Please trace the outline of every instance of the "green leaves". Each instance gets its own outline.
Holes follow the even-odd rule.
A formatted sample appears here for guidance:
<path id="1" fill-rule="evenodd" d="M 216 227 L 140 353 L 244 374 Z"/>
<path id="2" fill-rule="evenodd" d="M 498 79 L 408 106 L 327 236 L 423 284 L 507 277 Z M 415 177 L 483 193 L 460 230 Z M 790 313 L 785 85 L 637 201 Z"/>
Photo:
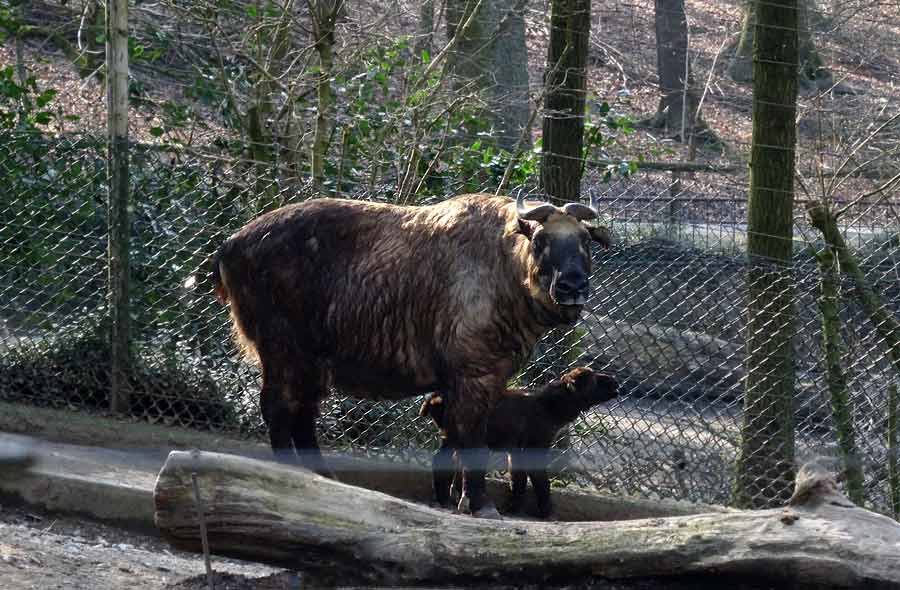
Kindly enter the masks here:
<path id="1" fill-rule="evenodd" d="M 47 89 L 43 91 L 39 91 L 37 83 L 34 77 L 27 78 L 24 83 L 20 83 L 12 65 L 0 69 L 0 128 L 5 129 L 18 128 L 22 130 L 33 129 L 37 126 L 49 124 L 54 118 L 56 114 L 47 109 L 58 94 L 55 89 Z"/>
<path id="2" fill-rule="evenodd" d="M 57 95 L 58 91 L 54 89 L 47 89 L 40 93 L 35 99 L 35 103 L 38 108 L 43 108 L 47 106 Z"/>
<path id="3" fill-rule="evenodd" d="M 600 103 L 590 102 L 586 105 L 584 137 L 582 152 L 586 164 L 594 163 L 598 160 L 605 160 L 616 159 L 610 152 L 612 148 L 619 144 L 619 138 L 634 132 L 634 125 L 629 116 L 616 114 L 606 101 Z M 627 177 L 638 171 L 637 162 L 621 159 L 621 161 L 601 166 L 603 182 L 607 182 L 616 177 Z"/>

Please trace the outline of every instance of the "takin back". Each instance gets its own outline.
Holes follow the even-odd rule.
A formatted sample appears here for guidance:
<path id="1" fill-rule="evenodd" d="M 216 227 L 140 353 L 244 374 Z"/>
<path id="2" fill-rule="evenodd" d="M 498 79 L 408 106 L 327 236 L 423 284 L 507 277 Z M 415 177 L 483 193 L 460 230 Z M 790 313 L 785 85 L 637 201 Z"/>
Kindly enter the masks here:
<path id="1" fill-rule="evenodd" d="M 608 230 L 583 223 L 598 216 L 596 204 L 569 203 L 560 208 L 548 203 L 527 206 L 521 193 L 517 199 L 485 194 L 461 195 L 431 206 L 403 206 L 323 197 L 283 207 L 257 217 L 225 241 L 213 258 L 212 276 L 218 301 L 229 304 L 236 339 L 249 357 L 259 363 L 262 380 L 260 406 L 275 457 L 334 478 L 321 456 L 315 433 L 320 401 L 332 386 L 355 396 L 373 399 L 398 399 L 437 390 L 446 394 L 448 445 L 458 450 L 463 469 L 463 495 L 473 513 L 482 508 L 488 451 L 485 447 L 486 417 L 505 389 L 505 385 L 547 330 L 577 321 L 590 292 L 591 239 L 608 247 Z"/>
<path id="2" fill-rule="evenodd" d="M 550 462 L 550 448 L 561 428 L 575 420 L 581 413 L 601 403 L 612 400 L 618 396 L 618 385 L 614 377 L 579 366 L 531 393 L 521 389 L 509 389 L 495 406 L 489 419 L 486 443 L 491 450 L 507 453 L 511 484 L 509 502 L 505 510 L 512 513 L 520 512 L 523 506 L 528 478 L 532 481 L 539 517 L 549 517 L 553 510 L 550 495 L 550 483 L 547 469 Z M 433 471 L 435 498 L 439 505 L 446 508 L 454 489 L 458 489 L 459 475 L 455 469 L 453 473 Z M 420 416 L 429 417 L 441 431 L 443 443 L 445 401 L 440 393 L 434 393 L 427 396 L 420 408 Z M 435 462 L 441 463 L 441 455 L 453 452 L 443 444 L 435 456 Z"/>

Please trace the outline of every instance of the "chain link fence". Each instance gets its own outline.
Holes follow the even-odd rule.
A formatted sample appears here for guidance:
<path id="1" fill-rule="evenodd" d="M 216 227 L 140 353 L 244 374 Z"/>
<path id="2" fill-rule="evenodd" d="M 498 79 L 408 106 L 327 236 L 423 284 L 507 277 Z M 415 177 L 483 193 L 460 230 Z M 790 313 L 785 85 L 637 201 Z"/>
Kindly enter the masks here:
<path id="1" fill-rule="evenodd" d="M 748 277 L 771 283 L 787 272 L 795 310 L 793 356 L 795 371 L 794 428 L 783 444 L 794 444 L 796 457 L 839 457 L 838 436 L 823 358 L 816 243 L 797 240 L 793 265 L 786 270 L 767 261 L 746 260 L 746 203 L 739 198 L 699 198 L 705 179 L 680 179 L 677 193 L 666 173 L 648 173 L 600 186 L 604 214 L 616 240 L 612 250 L 595 252 L 594 292 L 582 320 L 574 328 L 548 333 L 517 380 L 524 386 L 539 386 L 574 366 L 587 366 L 616 375 L 622 387 L 619 399 L 585 413 L 560 435 L 557 483 L 641 496 L 730 504 L 736 464 L 741 454 L 748 334 Z M 134 145 L 132 152 L 132 366 L 127 387 L 130 415 L 142 421 L 226 432 L 259 439 L 266 435 L 257 408 L 258 376 L 255 369 L 241 360 L 231 340 L 228 312 L 215 301 L 203 276 L 208 257 L 224 238 L 260 212 L 309 197 L 307 186 L 272 168 L 182 149 Z M 104 414 L 109 406 L 110 368 L 107 307 L 105 143 L 92 137 L 4 134 L 0 139 L 0 167 L 6 184 L 0 207 L 0 399 Z M 866 505 L 890 513 L 892 508 L 887 406 L 897 379 L 885 346 L 849 279 L 842 276 L 839 314 L 857 463 L 863 474 Z M 434 425 L 417 415 L 421 398 L 375 403 L 336 394 L 325 400 L 319 427 L 324 446 L 402 460 L 426 462 L 437 443 Z M 857 203 L 844 232 L 869 281 L 893 313 L 900 313 L 899 247 L 891 204 Z M 799 202 L 797 219 L 802 235 L 805 215 Z M 765 440 L 758 453 L 770 453 L 772 440 Z"/>

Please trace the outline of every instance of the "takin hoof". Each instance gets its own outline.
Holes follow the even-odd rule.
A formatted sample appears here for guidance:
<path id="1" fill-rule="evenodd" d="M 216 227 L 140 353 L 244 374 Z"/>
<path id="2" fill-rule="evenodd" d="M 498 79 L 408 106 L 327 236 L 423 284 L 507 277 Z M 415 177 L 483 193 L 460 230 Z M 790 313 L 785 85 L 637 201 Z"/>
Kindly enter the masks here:
<path id="1" fill-rule="evenodd" d="M 472 515 L 473 517 L 481 519 L 498 520 L 503 520 L 502 516 L 494 505 L 490 504 L 481 508 L 480 510 L 475 511 Z"/>
<path id="2" fill-rule="evenodd" d="M 333 471 L 327 468 L 321 468 L 319 469 L 315 469 L 314 472 L 323 477 L 335 481 L 340 481 L 336 475 Z"/>
<path id="3" fill-rule="evenodd" d="M 470 514 L 476 518 L 481 518 L 498 520 L 502 520 L 502 517 L 494 504 L 490 500 L 486 500 L 485 505 L 475 511 L 471 511 L 470 500 L 468 496 L 463 495 L 459 502 L 457 509 L 458 512 L 464 514 Z"/>
<path id="4" fill-rule="evenodd" d="M 543 517 L 541 517 L 543 521 L 552 522 L 560 522 L 560 520 L 556 512 L 553 512 Z"/>

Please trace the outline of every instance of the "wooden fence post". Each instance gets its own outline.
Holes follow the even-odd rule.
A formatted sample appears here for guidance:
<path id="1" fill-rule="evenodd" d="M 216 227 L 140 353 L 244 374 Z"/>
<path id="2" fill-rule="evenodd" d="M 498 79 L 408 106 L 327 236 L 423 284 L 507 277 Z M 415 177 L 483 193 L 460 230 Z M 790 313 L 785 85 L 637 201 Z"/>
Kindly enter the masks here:
<path id="1" fill-rule="evenodd" d="M 128 210 L 129 199 L 128 88 L 128 0 L 107 0 L 107 29 L 106 44 L 108 131 L 108 276 L 110 327 L 111 378 L 110 409 L 114 412 L 128 411 L 128 369 L 130 361 L 129 250 L 130 228 Z"/>

